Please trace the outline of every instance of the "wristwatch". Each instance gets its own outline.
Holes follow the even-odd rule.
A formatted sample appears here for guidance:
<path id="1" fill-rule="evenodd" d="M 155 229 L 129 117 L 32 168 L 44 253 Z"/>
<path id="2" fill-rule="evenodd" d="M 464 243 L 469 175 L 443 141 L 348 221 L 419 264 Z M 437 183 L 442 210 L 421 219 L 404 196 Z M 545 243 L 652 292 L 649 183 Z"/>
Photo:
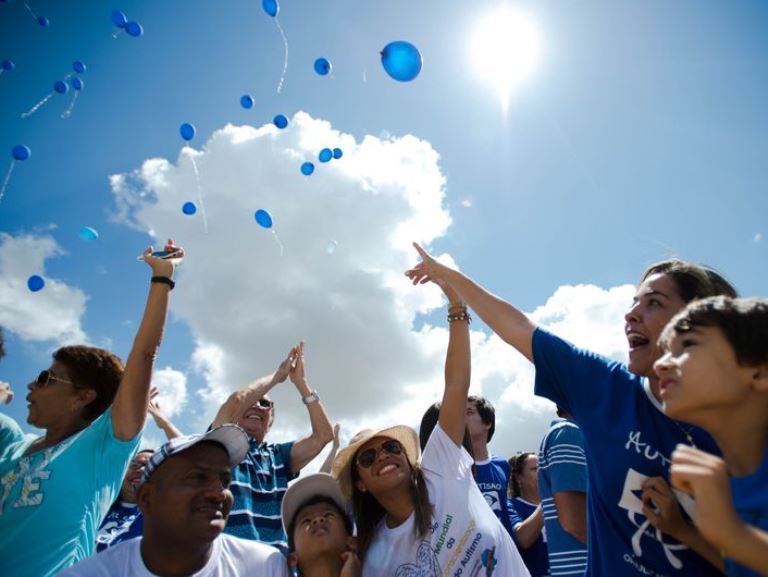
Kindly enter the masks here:
<path id="1" fill-rule="evenodd" d="M 302 397 L 302 402 L 306 405 L 321 401 L 320 400 L 320 398 L 316 390 L 313 390 L 310 394 L 304 397 Z"/>

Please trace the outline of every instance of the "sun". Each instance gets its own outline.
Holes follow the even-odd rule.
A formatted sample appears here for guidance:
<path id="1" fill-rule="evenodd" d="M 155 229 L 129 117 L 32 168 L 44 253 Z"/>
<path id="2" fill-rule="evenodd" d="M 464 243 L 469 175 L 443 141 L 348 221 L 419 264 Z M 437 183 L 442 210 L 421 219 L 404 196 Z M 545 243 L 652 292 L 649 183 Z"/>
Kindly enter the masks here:
<path id="1" fill-rule="evenodd" d="M 532 73 L 538 65 L 540 54 L 540 38 L 538 29 L 535 23 L 526 13 L 505 6 L 488 13 L 478 20 L 473 30 L 470 44 L 473 69 L 496 90 L 505 113 L 512 94 Z"/>

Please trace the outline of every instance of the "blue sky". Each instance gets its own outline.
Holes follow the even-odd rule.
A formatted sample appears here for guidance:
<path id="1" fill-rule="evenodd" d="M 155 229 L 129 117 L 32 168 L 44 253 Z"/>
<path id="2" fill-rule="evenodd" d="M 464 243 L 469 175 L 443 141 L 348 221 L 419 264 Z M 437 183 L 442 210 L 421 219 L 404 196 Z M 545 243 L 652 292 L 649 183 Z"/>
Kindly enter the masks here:
<path id="1" fill-rule="evenodd" d="M 0 76 L 0 172 L 4 175 L 13 145 L 30 145 L 33 158 L 16 166 L 0 208 L 0 229 L 6 250 L 14 239 L 52 239 L 58 248 L 21 248 L 44 276 L 63 287 L 55 308 L 49 287 L 37 294 L 15 293 L 10 283 L 26 279 L 24 266 L 6 265 L 0 315 L 5 325 L 8 355 L 0 364 L 0 379 L 9 381 L 18 395 L 7 412 L 24 422 L 23 385 L 44 366 L 62 337 L 45 337 L 46 320 L 25 311 L 62 311 L 81 293 L 85 305 L 69 319 L 88 340 L 126 356 L 144 303 L 148 273 L 134 258 L 150 240 L 147 230 L 160 223 L 192 250 L 180 273 L 169 327 L 158 364 L 183 381 L 188 400 L 175 417 L 188 431 L 200 426 L 227 385 L 268 372 L 294 341 L 310 333 L 329 344 L 308 343 L 309 362 L 333 417 L 350 429 L 376 418 L 375 400 L 365 400 L 365 366 L 401 366 L 386 377 L 402 394 L 383 415 L 406 414 L 410 425 L 419 420 L 418 403 L 437 395 L 443 350 L 442 315 L 434 294 L 419 301 L 389 279 L 410 258 L 401 250 L 387 257 L 388 236 L 349 238 L 352 223 L 379 214 L 383 230 L 413 219 L 435 251 L 448 254 L 471 276 L 529 312 L 540 308 L 541 318 L 570 318 L 576 304 L 591 307 L 584 293 L 557 292 L 560 287 L 591 283 L 603 291 L 593 298 L 609 311 L 610 335 L 620 334 L 620 311 L 630 285 L 649 262 L 676 255 L 720 268 L 747 295 L 765 295 L 768 135 L 768 8 L 764 2 L 662 1 L 506 2 L 536 22 L 542 43 L 539 66 L 511 96 L 506 116 L 492 88 L 476 75 L 468 44 L 474 21 L 504 2 L 407 1 L 376 2 L 284 0 L 279 17 L 289 43 L 289 67 L 281 94 L 276 91 L 283 64 L 283 40 L 257 0 L 121 2 L 29 0 L 29 7 L 50 19 L 50 27 L 38 27 L 20 0 L 0 4 L 0 59 L 13 59 L 17 68 Z M 194 122 L 205 191 L 212 209 L 224 187 L 254 195 L 253 210 L 268 200 L 287 254 L 277 261 L 272 240 L 253 227 L 240 238 L 223 216 L 205 236 L 197 222 L 177 211 L 151 212 L 172 201 L 152 178 L 138 179 L 157 199 L 135 196 L 128 215 L 118 210 L 120 196 L 109 176 L 131 173 L 157 157 L 188 173 L 178 129 L 181 122 Z M 508 409 L 499 451 L 517 449 L 527 417 L 545 423 L 543 405 L 515 413 L 514 406 L 530 402 L 529 375 L 519 363 L 495 375 L 477 362 L 498 363 L 510 353 L 479 332 L 475 336 L 478 388 Z M 256 314 L 237 339 L 259 353 L 231 368 L 212 365 L 209 345 L 235 354 L 226 329 L 209 321 L 223 301 Z M 402 39 L 417 44 L 425 60 L 421 75 L 411 83 L 397 83 L 385 75 L 377 54 L 387 42 Z M 252 133 L 253 191 L 232 169 L 239 134 L 218 132 L 227 125 L 263 127 L 279 112 L 293 119 L 289 131 Z M 60 118 L 72 95 L 56 96 L 26 120 L 19 117 L 70 71 L 74 59 L 86 62 L 85 86 L 69 119 Z M 322 138 L 344 142 L 350 154 L 323 173 L 303 178 L 296 153 L 307 155 Z M 344 263 L 343 273 L 302 274 L 312 266 L 311 250 L 337 236 L 347 238 L 323 265 Z M 111 9 L 119 9 L 145 26 L 142 38 L 112 37 Z M 431 190 L 429 207 L 411 212 L 380 199 L 414 200 L 413 182 Z M 284 436 L 302 431 L 302 409 L 288 392 Z M 349 203 L 333 192 L 353 180 L 376 192 Z M 588 339 L 597 321 L 574 314 L 573 340 Z M 333 74 L 320 78 L 311 68 L 319 55 L 333 62 Z M 372 309 L 379 313 L 365 331 L 345 330 Z M 77 238 L 80 226 L 94 226 L 101 238 L 89 244 Z M 621 344 L 593 338 L 607 354 L 620 355 Z M 373 270 L 378 277 L 350 292 L 331 283 L 348 287 Z M 341 404 L 346 387 L 362 390 L 350 407 Z M 554 314 L 546 305 L 555 293 L 566 299 Z M 238 106 L 244 92 L 256 99 L 251 111 Z M 189 261 L 204 255 L 211 267 L 204 272 Z M 268 290 L 286 283 L 285 302 Z M 268 316 L 282 307 L 291 312 L 278 321 Z M 314 317 L 314 307 L 333 310 L 332 316 Z M 350 356 L 360 364 L 338 374 Z M 417 155 L 416 172 L 410 173 L 409 154 Z M 391 182 L 376 173 L 384 167 L 392 174 Z"/>

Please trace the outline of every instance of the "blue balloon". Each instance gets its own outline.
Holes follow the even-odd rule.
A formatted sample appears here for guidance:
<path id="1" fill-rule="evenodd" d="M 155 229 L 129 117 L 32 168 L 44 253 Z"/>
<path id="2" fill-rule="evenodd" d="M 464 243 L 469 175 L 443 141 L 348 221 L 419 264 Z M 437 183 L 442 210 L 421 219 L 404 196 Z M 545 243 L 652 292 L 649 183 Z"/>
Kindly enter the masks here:
<path id="1" fill-rule="evenodd" d="M 319 161 L 323 163 L 329 162 L 333 157 L 333 154 L 330 148 L 325 148 L 320 151 L 320 152 L 318 156 Z"/>
<path id="2" fill-rule="evenodd" d="M 269 16 L 274 17 L 278 16 L 279 10 L 279 5 L 277 0 L 262 0 L 262 5 L 263 9 Z"/>
<path id="3" fill-rule="evenodd" d="M 331 63 L 325 58 L 320 57 L 316 59 L 314 63 L 314 69 L 317 74 L 323 76 L 329 74 L 332 68 Z"/>
<path id="4" fill-rule="evenodd" d="M 87 68 L 85 64 L 81 61 L 78 60 L 73 62 L 73 68 L 74 72 L 80 74 L 85 73 Z"/>
<path id="5" fill-rule="evenodd" d="M 387 44 L 381 52 L 381 61 L 386 72 L 394 79 L 403 82 L 411 81 L 419 75 L 422 67 L 422 58 L 420 52 L 413 44 L 403 41 L 396 41 Z"/>
<path id="6" fill-rule="evenodd" d="M 189 202 L 185 202 L 182 208 L 182 212 L 186 215 L 193 215 L 197 212 L 197 208 L 195 204 L 192 202 L 187 201 Z"/>
<path id="7" fill-rule="evenodd" d="M 252 108 L 254 104 L 254 100 L 252 96 L 248 94 L 244 94 L 240 99 L 240 103 L 243 109 L 250 109 Z"/>
<path id="8" fill-rule="evenodd" d="M 116 10 L 111 11 L 111 20 L 114 26 L 120 28 L 124 28 L 127 23 L 127 16 L 122 11 Z"/>
<path id="9" fill-rule="evenodd" d="M 76 76 L 70 79 L 70 83 L 73 89 L 80 91 L 84 86 L 84 81 L 80 78 Z"/>
<path id="10" fill-rule="evenodd" d="M 142 36 L 144 31 L 142 26 L 139 22 L 131 21 L 126 23 L 124 27 L 126 31 L 130 36 L 134 37 L 138 37 Z"/>
<path id="11" fill-rule="evenodd" d="M 31 275 L 27 281 L 27 285 L 30 291 L 35 292 L 42 290 L 45 285 L 45 282 L 43 278 L 37 275 Z"/>
<path id="12" fill-rule="evenodd" d="M 78 234 L 81 239 L 85 241 L 92 241 L 98 239 L 99 235 L 97 231 L 91 227 L 84 226 L 80 228 Z"/>
<path id="13" fill-rule="evenodd" d="M 180 135 L 185 141 L 189 141 L 195 137 L 196 130 L 193 124 L 187 123 L 183 123 L 180 127 Z"/>
<path id="14" fill-rule="evenodd" d="M 313 174 L 315 168 L 313 163 L 309 162 L 304 162 L 301 166 L 301 172 L 306 176 Z"/>
<path id="15" fill-rule="evenodd" d="M 334 148 L 333 151 L 333 157 L 334 159 L 338 159 L 342 158 L 343 154 L 343 153 L 342 149 L 338 148 Z"/>
<path id="16" fill-rule="evenodd" d="M 15 146 L 12 150 L 12 155 L 14 160 L 23 161 L 28 159 L 31 155 L 31 150 L 28 146 L 19 144 Z"/>
<path id="17" fill-rule="evenodd" d="M 278 129 L 283 129 L 287 127 L 288 125 L 288 120 L 284 115 L 280 114 L 279 114 L 274 117 L 273 122 Z"/>
<path id="18" fill-rule="evenodd" d="M 37 23 L 42 27 L 47 27 L 51 24 L 50 23 L 49 19 L 43 16 L 39 16 L 37 19 Z"/>
<path id="19" fill-rule="evenodd" d="M 3 70 L 6 71 L 11 71 L 15 69 L 15 63 L 12 61 L 8 59 L 4 59 L 1 65 Z"/>
<path id="20" fill-rule="evenodd" d="M 254 217 L 257 223 L 264 228 L 267 229 L 271 228 L 273 224 L 272 216 L 266 210 L 260 209 L 255 212 Z"/>
<path id="21" fill-rule="evenodd" d="M 53 87 L 56 92 L 60 94 L 66 94 L 69 90 L 69 86 L 66 82 L 62 80 L 59 80 L 55 82 Z"/>

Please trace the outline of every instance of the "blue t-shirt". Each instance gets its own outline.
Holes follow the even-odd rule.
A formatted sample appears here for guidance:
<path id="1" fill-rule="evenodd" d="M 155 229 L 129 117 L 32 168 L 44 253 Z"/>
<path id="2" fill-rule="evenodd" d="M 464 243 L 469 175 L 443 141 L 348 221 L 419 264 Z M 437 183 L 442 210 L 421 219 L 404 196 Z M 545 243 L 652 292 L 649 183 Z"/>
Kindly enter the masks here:
<path id="1" fill-rule="evenodd" d="M 720 575 L 718 570 L 689 548 L 653 527 L 642 512 L 642 483 L 649 477 L 661 476 L 669 483 L 670 456 L 677 444 L 689 442 L 688 436 L 698 448 L 716 454 L 720 453 L 713 439 L 701 429 L 668 418 L 650 390 L 647 380 L 631 373 L 623 364 L 579 348 L 537 327 L 532 342 L 536 372 L 535 393 L 550 399 L 570 413 L 581 429 L 585 445 L 588 469 L 588 576 L 641 576 L 668 577 L 693 575 L 703 577 Z"/>
<path id="2" fill-rule="evenodd" d="M 513 525 L 510 520 L 510 513 L 508 508 L 507 489 L 510 471 L 510 465 L 506 460 L 492 454 L 489 460 L 475 462 L 475 481 L 488 504 L 509 534 L 514 537 Z"/>
<path id="3" fill-rule="evenodd" d="M 545 577 L 549 575 L 549 565 L 547 543 L 542 532 L 530 547 L 526 549 L 520 547 L 518 548 L 522 558 L 532 577 Z M 516 512 L 522 522 L 533 514 L 537 510 L 537 505 L 529 502 L 519 497 L 510 500 L 510 505 Z"/>
<path id="4" fill-rule="evenodd" d="M 734 477 L 730 478 L 731 492 L 735 509 L 744 522 L 762 530 L 768 532 L 768 448 L 758 469 L 754 474 L 742 477 Z M 755 571 L 726 558 L 725 562 L 727 575 L 731 577 L 759 577 L 759 573 Z"/>
<path id="5" fill-rule="evenodd" d="M 564 530 L 560 524 L 553 496 L 557 492 L 569 491 L 587 493 L 587 473 L 586 460 L 581 432 L 575 423 L 566 419 L 554 419 L 540 446 L 538 465 L 538 486 L 543 509 L 549 559 L 550 574 L 554 577 L 569 575 L 582 575 L 587 568 L 587 547 Z"/>
<path id="6" fill-rule="evenodd" d="M 279 548 L 284 554 L 288 554 L 287 537 L 282 527 L 281 514 L 281 503 L 287 489 L 288 482 L 298 476 L 291 470 L 290 457 L 293 442 L 278 444 L 259 443 L 251 438 L 249 450 L 244 460 L 233 470 L 233 477 L 230 487 L 235 500 L 225 529 L 225 533 L 242 538 L 254 540 Z"/>
<path id="7" fill-rule="evenodd" d="M 128 442 L 115 439 L 110 410 L 108 410 L 88 427 L 56 445 L 27 456 L 22 456 L 34 439 L 19 440 L 7 446 L 0 455 L 0 558 L 4 567 L 11 568 L 13 575 L 21 577 L 47 577 L 93 554 L 97 530 L 118 492 L 129 463 L 139 444 L 141 433 Z"/>
<path id="8" fill-rule="evenodd" d="M 143 517 L 137 504 L 133 503 L 124 503 L 116 500 L 110 508 L 99 529 L 96 539 L 96 551 L 99 553 L 116 544 L 143 535 Z"/>

